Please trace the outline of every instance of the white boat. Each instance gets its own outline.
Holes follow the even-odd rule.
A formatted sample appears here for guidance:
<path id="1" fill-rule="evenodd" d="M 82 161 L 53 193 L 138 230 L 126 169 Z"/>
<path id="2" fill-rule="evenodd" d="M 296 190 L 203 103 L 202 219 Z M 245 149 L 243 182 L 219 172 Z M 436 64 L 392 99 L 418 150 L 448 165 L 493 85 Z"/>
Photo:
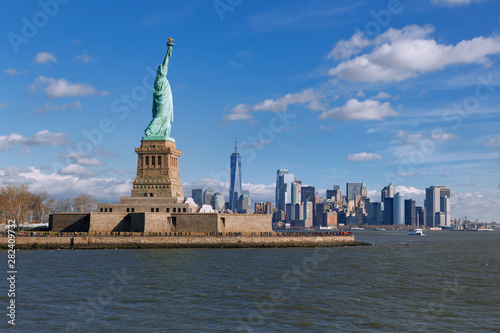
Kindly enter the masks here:
<path id="1" fill-rule="evenodd" d="M 350 230 L 364 230 L 364 228 L 356 227 L 351 227 Z"/>
<path id="2" fill-rule="evenodd" d="M 375 231 L 384 231 L 387 229 L 381 228 L 376 228 Z"/>
<path id="3" fill-rule="evenodd" d="M 407 235 L 417 235 L 421 236 L 424 235 L 423 232 L 423 230 L 419 228 L 415 229 L 408 231 Z"/>

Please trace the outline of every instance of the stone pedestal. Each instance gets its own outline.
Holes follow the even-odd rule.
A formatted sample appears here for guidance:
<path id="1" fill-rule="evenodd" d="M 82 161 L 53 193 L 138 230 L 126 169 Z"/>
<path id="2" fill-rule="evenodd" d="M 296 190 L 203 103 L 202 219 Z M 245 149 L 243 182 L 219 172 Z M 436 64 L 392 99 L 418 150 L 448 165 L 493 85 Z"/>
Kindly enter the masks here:
<path id="1" fill-rule="evenodd" d="M 168 140 L 142 140 L 140 148 L 134 149 L 138 155 L 137 176 L 133 182 L 132 197 L 157 197 L 184 198 L 182 187 L 182 183 L 179 178 L 179 172 L 178 159 L 181 155 L 181 151 L 176 148 L 175 142 Z"/>

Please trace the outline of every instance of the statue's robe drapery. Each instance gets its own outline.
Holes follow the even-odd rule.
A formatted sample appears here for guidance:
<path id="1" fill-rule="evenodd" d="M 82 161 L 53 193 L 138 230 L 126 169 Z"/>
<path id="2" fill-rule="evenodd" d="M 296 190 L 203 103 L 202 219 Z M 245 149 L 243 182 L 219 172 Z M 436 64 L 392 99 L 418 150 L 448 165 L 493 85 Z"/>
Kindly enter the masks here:
<path id="1" fill-rule="evenodd" d="M 161 137 L 170 138 L 171 126 L 173 120 L 173 101 L 171 87 L 166 77 L 168 69 L 168 65 L 169 59 L 172 53 L 173 42 L 169 42 L 166 56 L 163 63 L 158 68 L 153 90 L 153 101 L 152 110 L 153 118 L 145 131 L 146 137 Z"/>

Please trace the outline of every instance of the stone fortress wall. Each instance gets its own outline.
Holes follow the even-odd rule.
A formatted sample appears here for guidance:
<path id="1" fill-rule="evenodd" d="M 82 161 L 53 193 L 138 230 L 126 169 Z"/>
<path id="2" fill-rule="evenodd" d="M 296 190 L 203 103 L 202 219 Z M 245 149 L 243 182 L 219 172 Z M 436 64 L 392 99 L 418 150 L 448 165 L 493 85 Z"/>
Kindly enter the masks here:
<path id="1" fill-rule="evenodd" d="M 146 212 L 137 213 L 117 212 L 105 213 L 93 212 L 91 213 L 58 213 L 50 215 L 49 224 L 49 230 L 56 232 L 87 232 L 92 234 L 97 233 L 126 232 L 148 232 L 197 233 L 263 233 L 272 232 L 271 216 L 263 214 L 233 214 L 211 213 L 180 213 Z"/>

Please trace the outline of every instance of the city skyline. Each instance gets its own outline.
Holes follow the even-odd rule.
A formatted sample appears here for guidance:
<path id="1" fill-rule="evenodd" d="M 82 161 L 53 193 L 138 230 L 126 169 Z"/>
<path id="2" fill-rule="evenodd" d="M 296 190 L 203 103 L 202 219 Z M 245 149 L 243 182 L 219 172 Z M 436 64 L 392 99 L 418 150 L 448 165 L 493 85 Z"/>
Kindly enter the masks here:
<path id="1" fill-rule="evenodd" d="M 250 192 L 251 202 L 274 202 L 276 170 L 287 169 L 322 195 L 335 184 L 365 181 L 369 198 L 380 202 L 380 191 L 392 181 L 394 189 L 422 206 L 426 188 L 433 185 L 451 188 L 451 218 L 467 216 L 489 222 L 500 216 L 500 136 L 497 129 L 500 122 L 500 21 L 496 16 L 496 3 L 491 0 L 478 1 L 426 0 L 407 2 L 393 1 L 376 3 L 317 0 L 307 4 L 300 1 L 257 1 L 217 7 L 212 2 L 192 1 L 162 4 L 150 1 L 119 6 L 114 2 L 94 3 L 39 1 L 2 5 L 0 88 L 0 115 L 3 125 L 0 132 L 0 184 L 29 184 L 34 191 L 46 191 L 57 197 L 72 197 L 87 191 L 103 202 L 114 202 L 131 191 L 137 161 L 132 147 L 138 147 L 151 114 L 151 90 L 159 55 L 165 54 L 167 37 L 174 37 L 176 43 L 169 73 L 176 113 L 171 133 L 182 153 L 178 163 L 186 197 L 193 188 L 209 188 L 228 196 L 230 184 L 230 164 L 226 155 L 231 154 L 234 134 L 238 133 L 245 190 Z M 92 13 L 92 23 L 86 18 Z"/>

